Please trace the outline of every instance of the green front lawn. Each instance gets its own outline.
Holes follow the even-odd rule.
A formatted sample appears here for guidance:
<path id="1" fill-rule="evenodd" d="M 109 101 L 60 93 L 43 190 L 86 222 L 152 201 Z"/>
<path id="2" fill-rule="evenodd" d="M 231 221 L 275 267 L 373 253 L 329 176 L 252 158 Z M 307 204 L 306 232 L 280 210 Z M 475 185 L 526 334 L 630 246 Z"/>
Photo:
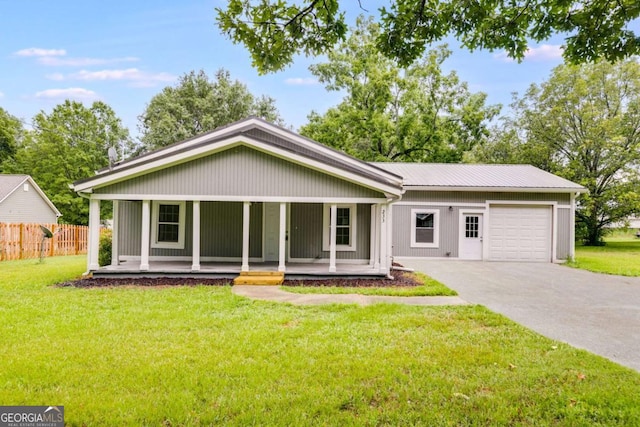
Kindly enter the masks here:
<path id="1" fill-rule="evenodd" d="M 305 294 L 352 294 L 373 295 L 396 296 L 454 296 L 458 293 L 434 279 L 429 277 L 421 272 L 412 273 L 424 284 L 417 286 L 388 286 L 384 287 L 362 286 L 357 287 L 347 286 L 338 286 L 332 285 L 328 281 L 326 285 L 296 286 L 282 286 L 282 289 L 289 292 Z"/>
<path id="2" fill-rule="evenodd" d="M 353 305 L 299 306 L 250 300 L 232 294 L 229 287 L 88 288 L 55 288 L 49 284 L 74 277 L 85 269 L 84 258 L 50 258 L 43 265 L 32 262 L 0 262 L 0 402 L 4 405 L 64 405 L 67 425 L 532 425 L 640 425 L 640 374 L 578 349 L 545 338 L 479 306 L 445 307 L 417 307 L 387 304 L 362 307 Z"/>
<path id="3" fill-rule="evenodd" d="M 568 262 L 567 265 L 595 272 L 627 276 L 640 276 L 640 239 L 633 237 L 617 237 L 606 239 L 606 246 L 576 246 L 576 256 L 574 262 Z"/>

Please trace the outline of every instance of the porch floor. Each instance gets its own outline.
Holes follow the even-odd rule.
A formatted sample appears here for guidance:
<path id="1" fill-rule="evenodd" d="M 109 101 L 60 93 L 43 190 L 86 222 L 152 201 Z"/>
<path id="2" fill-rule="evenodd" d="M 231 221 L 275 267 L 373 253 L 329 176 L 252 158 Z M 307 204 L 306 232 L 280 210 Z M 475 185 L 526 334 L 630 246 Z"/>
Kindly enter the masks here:
<path id="1" fill-rule="evenodd" d="M 149 261 L 149 271 L 139 271 L 140 261 L 125 261 L 116 266 L 111 265 L 102 267 L 92 273 L 96 277 L 130 277 L 134 276 L 155 277 L 167 276 L 180 277 L 223 277 L 235 278 L 241 271 L 241 263 L 211 262 L 201 262 L 199 271 L 191 271 L 192 263 L 188 261 Z M 329 272 L 329 265 L 324 263 L 291 263 L 286 265 L 285 276 L 289 278 L 317 276 L 322 277 L 329 276 L 333 277 L 356 276 L 385 276 L 378 271 L 367 264 L 338 264 L 335 272 Z M 278 271 L 278 262 L 254 262 L 249 264 L 249 271 Z"/>

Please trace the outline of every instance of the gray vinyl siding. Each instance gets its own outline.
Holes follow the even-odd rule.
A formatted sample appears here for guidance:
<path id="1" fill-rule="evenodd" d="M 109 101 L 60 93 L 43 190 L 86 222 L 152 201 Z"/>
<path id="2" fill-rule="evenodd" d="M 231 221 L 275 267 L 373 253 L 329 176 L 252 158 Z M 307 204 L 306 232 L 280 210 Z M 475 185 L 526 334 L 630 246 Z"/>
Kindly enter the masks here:
<path id="1" fill-rule="evenodd" d="M 201 257 L 235 257 L 240 258 L 242 254 L 242 226 L 243 202 L 201 202 Z M 121 256 L 140 256 L 141 242 L 142 201 L 125 201 L 120 203 L 119 214 L 119 250 Z M 193 206 L 191 202 L 186 202 L 185 231 L 185 249 L 150 248 L 150 256 L 192 256 L 193 219 L 192 210 Z M 250 209 L 250 242 L 249 247 L 250 257 L 262 257 L 262 203 L 253 203 Z"/>
<path id="2" fill-rule="evenodd" d="M 57 223 L 57 219 L 56 214 L 49 205 L 29 183 L 29 190 L 25 192 L 22 185 L 6 198 L 0 205 L 0 222 L 9 223 Z"/>
<path id="3" fill-rule="evenodd" d="M 557 209 L 557 226 L 558 230 L 557 235 L 556 249 L 557 253 L 557 258 L 563 260 L 569 257 L 570 246 L 571 242 L 570 227 L 570 219 L 571 209 Z"/>
<path id="4" fill-rule="evenodd" d="M 242 257 L 242 250 L 243 232 L 242 228 L 243 208 L 243 202 L 201 202 L 201 257 Z M 250 209 L 250 224 L 249 257 L 262 257 L 262 216 L 263 208 L 261 203 L 252 203 Z"/>
<path id="5" fill-rule="evenodd" d="M 458 257 L 459 210 L 462 208 L 454 207 L 452 211 L 448 211 L 448 207 L 437 206 L 411 205 L 396 205 L 392 207 L 393 211 L 393 229 L 392 233 L 393 245 L 393 256 L 410 257 Z M 439 248 L 411 248 L 411 209 L 426 209 L 439 211 Z"/>
<path id="6" fill-rule="evenodd" d="M 470 192 L 448 191 L 414 191 L 408 190 L 402 197 L 403 202 L 411 201 L 422 202 L 455 203 L 484 203 L 488 200 L 521 201 L 554 201 L 559 203 L 568 205 L 570 202 L 570 195 L 566 193 L 537 193 L 515 192 L 508 193 L 494 192 Z"/>
<path id="7" fill-rule="evenodd" d="M 134 178 L 122 182 L 96 189 L 94 193 L 103 194 L 148 195 L 186 195 L 264 197 L 291 197 L 384 198 L 382 193 L 361 186 L 258 151 L 244 146 L 237 146 L 228 150 Z"/>
<path id="8" fill-rule="evenodd" d="M 290 208 L 290 219 L 289 244 L 290 258 L 315 259 L 329 259 L 329 251 L 322 251 L 323 219 L 323 204 L 306 204 L 292 204 Z M 356 235 L 356 251 L 339 251 L 335 254 L 337 259 L 370 259 L 370 245 L 371 207 L 367 204 L 357 204 L 356 223 L 357 228 Z"/>
<path id="9" fill-rule="evenodd" d="M 459 229 L 460 211 L 466 209 L 483 209 L 470 204 L 484 204 L 487 200 L 498 201 L 542 201 L 557 202 L 559 206 L 568 206 L 570 202 L 570 195 L 562 193 L 542 193 L 452 192 L 407 191 L 403 197 L 402 202 L 417 202 L 421 204 L 409 205 L 393 205 L 393 255 L 400 257 L 458 257 Z M 411 248 L 411 209 L 420 209 L 439 210 L 439 248 Z M 569 253 L 570 243 L 570 208 L 557 208 L 557 229 L 556 254 L 558 259 L 566 259 Z M 443 206 L 429 205 L 429 202 L 444 204 Z M 451 212 L 447 203 L 451 203 Z"/>
<path id="10" fill-rule="evenodd" d="M 138 201 L 122 201 L 119 203 L 118 222 L 118 245 L 119 255 L 126 256 L 140 256 L 141 244 L 141 234 L 142 202 Z"/>

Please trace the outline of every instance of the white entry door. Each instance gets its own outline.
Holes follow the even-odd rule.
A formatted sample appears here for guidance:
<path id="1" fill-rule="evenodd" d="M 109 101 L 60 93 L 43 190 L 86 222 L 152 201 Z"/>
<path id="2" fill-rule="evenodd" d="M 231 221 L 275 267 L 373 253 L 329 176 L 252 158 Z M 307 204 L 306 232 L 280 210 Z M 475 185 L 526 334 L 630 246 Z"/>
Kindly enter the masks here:
<path id="1" fill-rule="evenodd" d="M 264 203 L 264 259 L 268 262 L 279 261 L 279 210 L 280 208 L 279 203 Z"/>
<path id="2" fill-rule="evenodd" d="M 459 255 L 460 259 L 478 260 L 482 259 L 483 239 L 483 215 L 480 213 L 462 213 L 460 224 Z"/>

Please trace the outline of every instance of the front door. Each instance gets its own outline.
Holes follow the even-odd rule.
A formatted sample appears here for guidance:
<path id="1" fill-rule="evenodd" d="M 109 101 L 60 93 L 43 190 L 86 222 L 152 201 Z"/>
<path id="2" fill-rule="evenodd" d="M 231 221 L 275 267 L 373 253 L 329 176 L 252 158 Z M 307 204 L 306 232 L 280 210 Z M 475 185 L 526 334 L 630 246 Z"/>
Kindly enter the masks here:
<path id="1" fill-rule="evenodd" d="M 483 239 L 483 215 L 480 213 L 462 213 L 460 224 L 460 237 L 459 241 L 460 245 L 459 250 L 459 259 L 479 260 L 482 259 Z"/>
<path id="2" fill-rule="evenodd" d="M 264 260 L 267 262 L 277 262 L 279 259 L 279 221 L 280 207 L 279 203 L 264 203 Z"/>

